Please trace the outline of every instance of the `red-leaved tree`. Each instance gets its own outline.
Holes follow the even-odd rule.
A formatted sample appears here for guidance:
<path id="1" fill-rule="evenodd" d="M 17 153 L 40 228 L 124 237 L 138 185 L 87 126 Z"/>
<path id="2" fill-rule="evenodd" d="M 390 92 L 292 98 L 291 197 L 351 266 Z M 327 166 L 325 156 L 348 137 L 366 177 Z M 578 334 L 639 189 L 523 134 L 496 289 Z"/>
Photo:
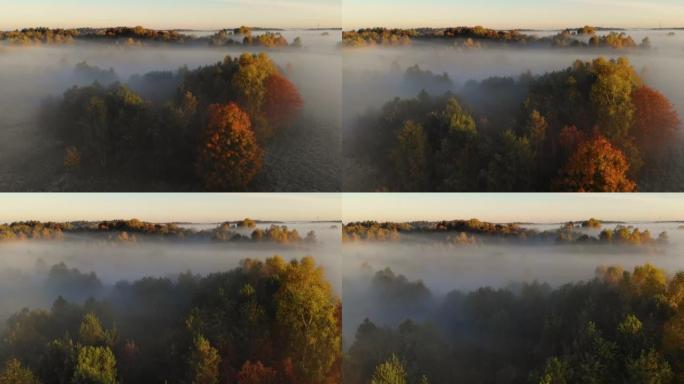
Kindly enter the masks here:
<path id="1" fill-rule="evenodd" d="M 647 86 L 642 86 L 635 90 L 632 98 L 635 108 L 635 121 L 633 133 L 636 143 L 645 159 L 650 159 L 657 158 L 662 151 L 675 143 L 680 121 L 679 117 L 672 103 L 661 93 Z"/>
<path id="2" fill-rule="evenodd" d="M 278 73 L 274 73 L 267 78 L 266 83 L 266 98 L 264 108 L 265 115 L 270 124 L 276 129 L 280 128 L 292 122 L 303 106 L 303 100 L 296 86 L 286 78 Z"/>

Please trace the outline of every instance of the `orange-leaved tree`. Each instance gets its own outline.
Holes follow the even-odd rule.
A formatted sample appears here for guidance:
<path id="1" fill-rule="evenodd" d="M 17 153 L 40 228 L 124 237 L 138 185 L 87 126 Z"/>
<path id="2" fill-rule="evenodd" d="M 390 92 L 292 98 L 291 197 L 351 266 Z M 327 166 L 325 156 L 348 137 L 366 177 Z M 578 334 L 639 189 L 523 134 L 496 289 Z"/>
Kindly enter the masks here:
<path id="1" fill-rule="evenodd" d="M 237 104 L 231 102 L 227 105 L 213 104 L 208 107 L 206 121 L 196 164 L 197 172 L 207 189 L 227 191 L 246 189 L 253 178 L 260 171 L 262 164 L 263 152 L 257 143 L 248 114 L 241 110 Z"/>
<path id="2" fill-rule="evenodd" d="M 636 184 L 628 178 L 627 173 L 629 169 L 629 164 L 624 154 L 604 137 L 599 135 L 591 139 L 580 143 L 577 148 L 561 171 L 561 175 L 556 184 L 556 188 L 563 191 L 594 192 L 631 192 L 636 190 Z"/>
<path id="3" fill-rule="evenodd" d="M 265 366 L 259 361 L 252 363 L 250 361 L 246 361 L 241 368 L 240 372 L 238 374 L 238 382 L 241 384 L 275 384 L 277 373 L 275 369 Z"/>

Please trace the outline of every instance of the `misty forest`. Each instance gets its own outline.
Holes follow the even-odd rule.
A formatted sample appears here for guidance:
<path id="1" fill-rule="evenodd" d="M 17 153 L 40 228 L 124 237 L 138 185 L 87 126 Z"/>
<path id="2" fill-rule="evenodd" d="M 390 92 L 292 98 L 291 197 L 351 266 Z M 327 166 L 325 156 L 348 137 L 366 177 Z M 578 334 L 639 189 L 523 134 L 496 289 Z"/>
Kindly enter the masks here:
<path id="1" fill-rule="evenodd" d="M 684 381 L 684 300 L 684 274 L 681 270 L 682 225 L 678 223 L 617 223 L 591 219 L 581 222 L 558 224 L 494 224 L 473 219 L 435 222 L 386 223 L 370 222 L 347 223 L 344 227 L 344 350 L 343 377 L 345 383 L 416 383 L 674 383 Z"/>
<path id="2" fill-rule="evenodd" d="M 0 226 L 0 244 L 4 256 L 0 264 L 0 318 L 0 382 L 4 384 L 67 383 L 245 383 L 339 383 L 341 379 L 341 307 L 337 260 L 339 256 L 339 227 L 334 223 L 272 223 L 249 220 L 202 225 L 181 223 L 155 224 L 133 219 L 96 222 L 16 222 Z"/>
<path id="3" fill-rule="evenodd" d="M 684 158 L 680 116 L 684 108 L 684 88 L 677 71 L 684 56 L 684 44 L 681 30 L 611 30 L 587 27 L 558 32 L 536 31 L 500 31 L 479 27 L 404 30 L 378 28 L 343 32 L 344 110 L 343 123 L 345 170 L 344 191 L 577 191 L 594 192 L 681 191 L 684 187 Z"/>
<path id="4" fill-rule="evenodd" d="M 0 178 L 2 190 L 35 191 L 340 191 L 340 59 L 336 54 L 339 32 L 320 30 L 267 30 L 245 27 L 215 31 L 170 31 L 118 27 L 97 29 L 57 29 L 37 28 L 0 32 L 0 80 L 4 85 L 0 103 L 2 140 Z"/>

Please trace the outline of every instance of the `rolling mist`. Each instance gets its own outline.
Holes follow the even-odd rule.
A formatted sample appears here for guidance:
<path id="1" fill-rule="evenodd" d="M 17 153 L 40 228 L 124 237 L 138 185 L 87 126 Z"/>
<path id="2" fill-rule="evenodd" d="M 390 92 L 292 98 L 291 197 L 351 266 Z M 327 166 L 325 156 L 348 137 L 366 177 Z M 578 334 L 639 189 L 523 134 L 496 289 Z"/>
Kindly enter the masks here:
<path id="1" fill-rule="evenodd" d="M 600 56 L 610 58 L 627 57 L 648 84 L 664 93 L 675 105 L 680 114 L 684 113 L 684 83 L 678 75 L 678 70 L 684 57 L 684 33 L 679 30 L 624 30 L 637 42 L 647 37 L 651 40 L 652 48 L 648 50 L 634 50 L 579 48 L 546 48 L 486 47 L 473 49 L 459 48 L 459 40 L 452 45 L 419 41 L 407 47 L 375 47 L 343 50 L 344 90 L 344 128 L 348 127 L 359 113 L 363 113 L 368 108 L 376 108 L 395 97 L 414 97 L 423 89 L 434 94 L 450 90 L 460 95 L 468 81 L 480 81 L 490 77 L 517 77 L 526 72 L 536 75 L 569 67 L 576 60 L 590 61 Z M 454 84 L 451 89 L 405 82 L 404 76 L 406 69 L 415 65 L 439 75 L 446 73 Z M 557 33 L 557 31 L 529 33 L 543 36 Z M 609 33 L 602 30 L 599 35 Z"/>
<path id="2" fill-rule="evenodd" d="M 493 242 L 474 245 L 454 245 L 439 241 L 429 234 L 403 234 L 400 241 L 374 241 L 346 242 L 343 247 L 344 339 L 346 348 L 350 346 L 359 325 L 366 317 L 380 326 L 397 326 L 406 320 L 427 321 L 443 301 L 453 292 L 470 293 L 482 288 L 507 289 L 517 293 L 519 285 L 533 283 L 548 284 L 550 288 L 593 279 L 597 268 L 619 265 L 626 271 L 649 262 L 673 275 L 682 269 L 684 249 L 684 231 L 679 223 L 626 223 L 649 231 L 655 235 L 665 231 L 669 238 L 668 244 L 661 247 L 638 247 L 626 245 L 577 244 L 556 244 L 552 242 L 502 243 Z M 541 231 L 557 229 L 561 224 L 527 224 L 521 226 Z M 596 237 L 601 229 L 577 229 L 583 233 Z M 602 229 L 612 229 L 617 224 L 604 223 Z"/>
<path id="3" fill-rule="evenodd" d="M 55 300 L 60 296 L 71 302 L 82 303 L 90 298 L 100 299 L 108 296 L 114 286 L 126 282 L 131 283 L 143 279 L 168 278 L 175 282 L 181 274 L 188 274 L 205 276 L 234 269 L 245 259 L 261 261 L 276 254 L 288 260 L 311 256 L 324 269 L 325 277 L 338 295 L 341 291 L 340 242 L 340 231 L 336 223 L 317 223 L 295 222 L 282 224 L 303 234 L 313 230 L 316 235 L 316 243 L 283 245 L 274 243 L 218 242 L 195 240 L 165 240 L 140 236 L 135 242 L 109 241 L 100 236 L 84 234 L 66 234 L 62 240 L 38 240 L 8 241 L 0 244 L 3 257 L 0 261 L 0 290 L 4 293 L 0 301 L 0 321 L 4 326 L 6 318 L 24 308 L 49 309 Z M 182 226 L 197 230 L 215 228 L 216 224 L 183 224 Z M 251 230 L 237 228 L 236 233 L 248 236 Z M 259 223 L 256 228 L 267 228 L 270 223 Z"/>
<path id="4" fill-rule="evenodd" d="M 58 99 L 70 87 L 90 85 L 95 81 L 105 84 L 120 82 L 147 96 L 156 91 L 162 93 L 161 101 L 173 98 L 176 84 L 172 81 L 161 90 L 145 90 L 144 74 L 168 71 L 175 74 L 182 67 L 193 69 L 222 61 L 226 55 L 237 57 L 246 52 L 265 52 L 302 93 L 303 107 L 300 117 L 287 132 L 269 143 L 263 169 L 252 189 L 271 191 L 339 191 L 341 141 L 339 125 L 341 114 L 341 59 L 337 52 L 340 31 L 295 30 L 281 32 L 289 41 L 301 36 L 302 48 L 266 49 L 248 46 L 209 47 L 194 45 L 167 45 L 151 43 L 139 46 L 77 41 L 68 45 L 44 45 L 26 46 L 0 45 L 0 83 L 4 84 L 0 99 L 0 139 L 0 187 L 6 191 L 113 190 L 117 191 L 170 190 L 197 190 L 193 185 L 170 185 L 164 181 L 146 180 L 85 180 L 75 185 L 66 184 L 63 166 L 64 146 L 46 131 L 42 107 L 47 101 Z M 86 70 L 79 70 L 79 64 L 86 64 Z"/>

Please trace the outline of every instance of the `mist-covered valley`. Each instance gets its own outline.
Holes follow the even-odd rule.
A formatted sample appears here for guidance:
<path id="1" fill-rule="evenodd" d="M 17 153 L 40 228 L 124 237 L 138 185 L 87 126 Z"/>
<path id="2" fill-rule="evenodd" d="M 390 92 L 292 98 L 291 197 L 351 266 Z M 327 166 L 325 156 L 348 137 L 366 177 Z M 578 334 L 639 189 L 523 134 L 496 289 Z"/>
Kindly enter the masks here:
<path id="1" fill-rule="evenodd" d="M 246 236 L 246 240 L 215 240 L 213 232 L 221 224 L 179 224 L 178 227 L 197 233 L 203 231 L 213 231 L 204 236 L 194 237 L 189 234 L 177 239 L 155 234 L 143 234 L 117 229 L 89 232 L 65 232 L 60 239 L 36 238 L 7 240 L 0 242 L 3 256 L 0 265 L 4 275 L 3 288 L 21 295 L 3 295 L 2 313 L 4 318 L 24 307 L 37 307 L 48 308 L 58 296 L 83 301 L 91 296 L 102 297 L 120 281 L 136 281 L 147 277 L 176 279 L 182 273 L 205 275 L 237 268 L 244 259 L 262 260 L 277 254 L 289 260 L 311 255 L 325 269 L 327 277 L 339 294 L 341 279 L 338 254 L 340 245 L 339 230 L 332 228 L 336 223 L 260 223 L 254 228 L 235 228 L 228 230 L 230 235 Z M 249 241 L 255 229 L 268 230 L 271 225 L 284 226 L 301 234 L 302 240 L 284 243 L 273 240 Z M 64 276 L 64 287 L 50 285 L 55 279 L 59 279 L 60 273 Z M 310 241 L 304 236 L 313 232 L 315 239 Z M 70 273 L 63 273 L 62 263 Z M 69 276 L 73 276 L 74 282 L 67 281 Z M 79 280 L 87 284 L 78 286 Z M 86 279 L 92 273 L 93 279 Z"/>
<path id="2" fill-rule="evenodd" d="M 491 37 L 453 38 L 440 36 L 430 39 L 413 38 L 409 44 L 392 44 L 387 36 L 370 45 L 355 47 L 349 43 L 343 50 L 344 94 L 343 132 L 345 143 L 345 191 L 385 190 L 400 191 L 681 191 L 681 126 L 679 117 L 684 111 L 684 85 L 676 74 L 684 56 L 684 35 L 681 30 L 644 30 L 598 30 L 586 35 L 574 31 L 567 38 L 584 42 L 595 36 L 601 39 L 613 33 L 637 44 L 620 47 L 551 43 L 518 42 L 515 37 Z M 583 178 L 598 172 L 578 155 L 581 144 L 570 145 L 559 139 L 565 127 L 578 131 L 590 142 L 598 136 L 606 138 L 612 148 L 620 151 L 623 165 L 612 171 L 626 182 L 599 184 L 584 183 Z M 626 108 L 606 119 L 608 106 L 598 102 L 597 73 L 618 73 L 620 69 L 597 69 L 597 58 L 612 60 L 624 59 L 633 83 L 631 91 L 624 88 L 620 103 Z M 669 160 L 656 159 L 642 142 L 640 130 L 647 130 L 657 144 L 659 155 Z M 542 39 L 563 34 L 558 31 L 523 31 L 527 35 Z M 661 95 L 648 94 L 641 99 L 637 91 L 643 85 Z M 645 105 L 651 105 L 661 120 L 648 118 Z M 604 143 L 594 142 L 594 153 L 608 153 Z M 578 68 L 578 60 L 587 64 L 588 80 Z M 610 133 L 613 125 L 625 127 L 621 134 Z M 445 105 L 450 97 L 458 103 L 448 109 Z M 449 138 L 449 119 L 456 134 Z M 644 48 L 638 43 L 647 38 L 650 43 Z M 507 180 L 506 174 L 515 174 L 515 180 Z M 413 139 L 414 146 L 401 144 Z M 660 136 L 668 136 L 666 141 L 657 141 Z M 535 131 L 544 133 L 543 137 L 535 136 Z M 639 123 L 643 116 L 649 122 Z M 406 128 L 407 121 L 416 123 Z M 613 100 L 621 97 L 614 93 Z"/>
<path id="3" fill-rule="evenodd" d="M 17 222 L 0 226 L 0 292 L 1 327 L 0 358 L 5 362 L 0 372 L 0 378 L 17 373 L 46 382 L 66 382 L 98 379 L 107 382 L 205 382 L 222 378 L 244 382 L 290 382 L 339 380 L 341 305 L 340 229 L 338 222 L 277 222 L 246 220 L 211 224 L 187 223 L 154 224 L 135 220 L 119 221 L 55 223 Z"/>
<path id="4" fill-rule="evenodd" d="M 545 382 L 544 378 L 584 381 L 590 377 L 613 377 L 618 383 L 637 375 L 635 365 L 651 362 L 653 370 L 642 372 L 640 377 L 656 377 L 668 382 L 681 374 L 681 363 L 676 353 L 679 334 L 673 327 L 681 322 L 682 261 L 684 233 L 679 222 L 619 222 L 559 224 L 490 224 L 472 220 L 425 223 L 383 223 L 365 222 L 345 224 L 343 239 L 344 346 L 347 356 L 344 379 L 346 383 L 363 383 L 387 370 L 402 370 L 408 383 L 486 382 Z M 626 322 L 632 322 L 636 344 L 625 344 Z M 604 343 L 609 349 L 599 358 L 595 353 L 595 343 Z M 605 365 L 601 370 L 592 370 L 590 361 L 599 359 Z"/>
<path id="5" fill-rule="evenodd" d="M 18 44 L 0 40 L 0 80 L 5 91 L 0 97 L 0 131 L 2 135 L 0 185 L 4 191 L 159 191 L 245 190 L 266 191 L 340 191 L 341 59 L 337 53 L 339 30 L 303 30 L 269 31 L 249 31 L 250 39 L 270 34 L 291 43 L 298 39 L 300 46 L 270 46 L 239 43 L 243 36 L 230 33 L 220 43 L 162 41 L 141 39 L 130 42 L 116 38 L 77 39 L 68 43 L 33 42 Z M 210 103 L 235 102 L 249 117 L 252 134 L 237 130 L 237 120 L 227 120 L 249 145 L 237 148 L 221 147 L 216 150 L 233 151 L 238 159 L 229 164 L 231 169 L 238 169 L 219 182 L 206 180 L 217 162 L 202 162 L 198 148 L 202 145 L 202 127 L 206 125 L 205 109 Z M 243 53 L 266 54 L 268 63 L 255 74 L 257 80 L 239 86 L 232 82 L 233 68 L 245 67 L 246 63 L 216 67 L 228 56 L 237 60 Z M 272 100 L 287 100 L 276 104 L 245 97 L 249 87 L 265 88 L 268 72 L 277 77 L 270 89 L 290 94 L 271 94 Z M 187 73 L 207 66 L 206 77 L 212 70 L 213 79 L 180 91 Z M 83 97 L 76 104 L 78 110 L 65 111 L 65 92 L 75 86 L 80 87 L 71 97 Z M 200 40 L 218 32 L 183 32 Z M 88 107 L 87 100 L 103 100 L 104 107 Z M 212 90 L 220 80 L 225 82 L 221 96 Z M 123 99 L 120 84 L 132 91 Z M 97 80 L 102 89 L 91 87 Z"/>

